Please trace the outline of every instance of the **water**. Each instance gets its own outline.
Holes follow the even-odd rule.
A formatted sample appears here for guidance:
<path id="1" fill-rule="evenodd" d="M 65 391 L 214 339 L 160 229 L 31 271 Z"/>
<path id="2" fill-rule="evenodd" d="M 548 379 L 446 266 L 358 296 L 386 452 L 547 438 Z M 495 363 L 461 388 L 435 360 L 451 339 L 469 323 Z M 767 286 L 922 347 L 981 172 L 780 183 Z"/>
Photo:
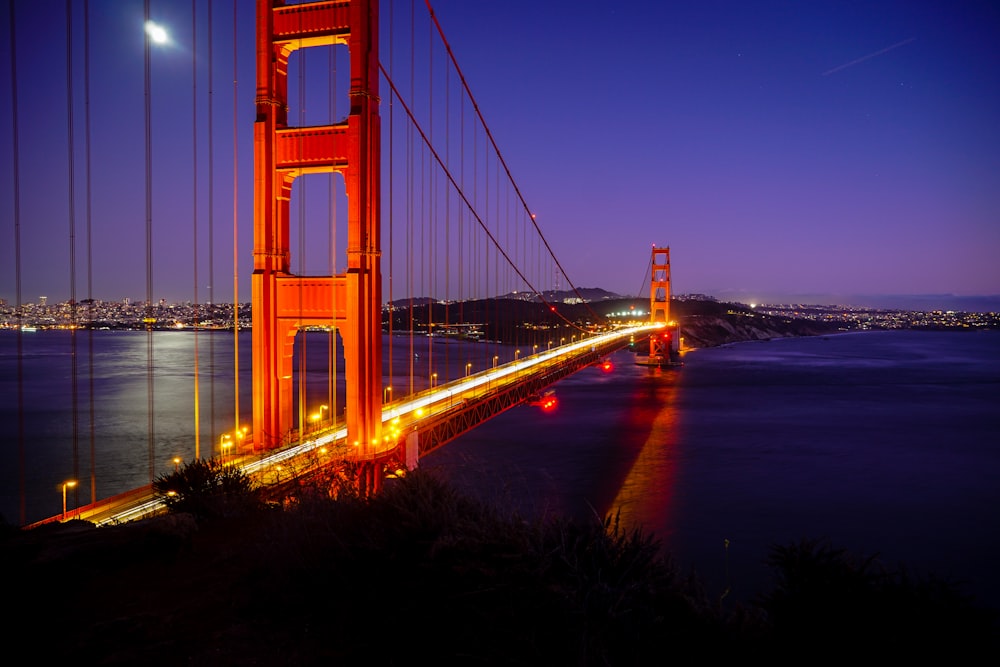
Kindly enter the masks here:
<path id="1" fill-rule="evenodd" d="M 717 595 L 728 586 L 734 599 L 750 600 L 773 583 L 764 562 L 770 545 L 826 537 L 836 546 L 879 557 L 890 567 L 902 562 L 914 573 L 968 581 L 967 590 L 995 604 L 1000 600 L 1000 577 L 994 564 L 1000 541 L 1000 332 L 952 333 L 896 331 L 748 343 L 688 353 L 682 370 L 654 370 L 634 365 L 628 353 L 615 354 L 612 374 L 591 367 L 558 384 L 559 409 L 550 414 L 520 405 L 427 458 L 423 465 L 440 469 L 470 489 L 536 513 L 555 512 L 584 520 L 619 511 L 625 526 L 640 525 L 657 535 L 683 568 L 694 568 Z"/>
<path id="2" fill-rule="evenodd" d="M 749 343 L 688 353 L 680 371 L 637 367 L 628 351 L 614 355 L 612 372 L 590 367 L 556 384 L 558 408 L 550 413 L 528 405 L 513 408 L 421 461 L 474 493 L 516 505 L 525 512 L 566 514 L 584 520 L 619 511 L 623 522 L 655 533 L 684 568 L 694 568 L 716 594 L 729 585 L 732 599 L 748 599 L 771 584 L 763 562 L 769 546 L 809 537 L 827 537 L 837 546 L 868 554 L 878 553 L 889 566 L 903 561 L 912 571 L 968 580 L 969 590 L 995 603 L 1000 599 L 1000 580 L 993 561 L 1000 545 L 1000 332 L 964 333 L 894 331 Z M 78 334 L 78 472 L 73 467 L 69 333 L 44 331 L 24 335 L 26 470 L 28 521 L 60 512 L 62 480 L 81 478 L 80 503 L 89 501 L 89 405 L 88 334 Z M 149 482 L 145 332 L 94 332 L 97 497 L 101 498 Z M 193 456 L 193 337 L 190 332 L 155 333 L 155 466 L 158 473 L 171 470 L 173 456 Z M 438 371 L 440 380 L 477 370 L 512 357 L 512 349 L 492 344 L 421 342 L 412 350 L 397 339 L 392 352 L 396 396 L 410 388 L 398 379 L 413 365 L 417 391 Z M 233 424 L 233 334 L 199 333 L 203 449 Z M 0 510 L 10 522 L 18 519 L 16 336 L 0 331 Z M 310 334 L 306 365 L 319 377 L 308 385 L 306 403 L 310 410 L 328 401 L 326 334 Z M 243 421 L 249 421 L 250 337 L 241 333 L 240 390 Z M 210 393 L 215 393 L 215 425 L 210 424 Z M 210 384 L 211 348 L 215 349 L 215 382 Z M 342 382 L 334 404 L 344 403 Z"/>
<path id="3" fill-rule="evenodd" d="M 153 411 L 150 430 L 147 333 L 131 331 L 76 332 L 60 331 L 46 330 L 22 334 L 25 518 L 27 524 L 62 512 L 62 483 L 76 479 L 80 483 L 67 492 L 67 507 L 89 503 L 93 494 L 99 500 L 149 483 L 153 477 L 173 471 L 175 456 L 186 462 L 195 458 L 195 339 L 198 347 L 199 454 L 203 457 L 218 455 L 223 434 L 251 422 L 251 371 L 252 339 L 249 331 L 239 334 L 239 368 L 235 363 L 232 331 L 153 331 Z M 383 337 L 385 396 L 398 398 L 462 375 L 513 359 L 514 348 L 491 343 L 460 343 L 440 338 L 414 340 Z M 0 512 L 7 521 L 20 524 L 18 357 L 16 332 L 0 330 Z M 307 332 L 307 386 L 300 391 L 298 380 L 302 335 L 297 336 L 293 356 L 293 415 L 307 424 L 322 404 L 343 412 L 346 394 L 342 375 L 332 387 L 328 379 L 330 340 L 327 332 Z M 344 367 L 343 351 L 338 341 L 334 359 L 341 373 Z M 235 376 L 239 377 L 239 417 L 237 421 Z M 76 358 L 75 402 L 72 359 Z M 91 450 L 91 423 L 95 435 L 93 456 Z"/>

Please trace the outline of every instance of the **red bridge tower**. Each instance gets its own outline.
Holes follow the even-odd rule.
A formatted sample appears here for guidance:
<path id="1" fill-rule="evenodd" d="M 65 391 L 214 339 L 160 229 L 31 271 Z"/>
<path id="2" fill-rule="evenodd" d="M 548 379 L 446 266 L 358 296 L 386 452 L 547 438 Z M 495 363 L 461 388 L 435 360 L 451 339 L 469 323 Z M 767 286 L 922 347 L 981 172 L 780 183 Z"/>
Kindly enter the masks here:
<path id="1" fill-rule="evenodd" d="M 655 323 L 662 323 L 667 326 L 650 335 L 650 351 L 649 360 L 660 363 L 674 361 L 679 351 L 679 330 L 670 320 L 670 300 L 671 296 L 669 247 L 659 248 L 654 245 L 652 249 L 650 300 L 650 322 Z"/>
<path id="2" fill-rule="evenodd" d="M 281 0 L 257 0 L 257 84 L 254 135 L 254 268 L 252 277 L 253 433 L 255 447 L 272 448 L 280 445 L 292 426 L 292 353 L 297 329 L 308 326 L 334 326 L 340 331 L 344 347 L 348 441 L 355 444 L 360 461 L 372 461 L 380 452 L 382 399 L 380 233 L 380 119 L 378 111 L 378 0 L 335 0 L 287 5 Z M 302 174 L 340 171 L 345 179 L 348 206 L 347 273 L 333 276 L 301 277 L 290 273 L 289 204 L 293 181 Z M 350 57 L 350 111 L 346 122 L 325 126 L 289 128 L 287 114 L 287 68 L 289 55 L 297 49 L 346 43 Z"/>

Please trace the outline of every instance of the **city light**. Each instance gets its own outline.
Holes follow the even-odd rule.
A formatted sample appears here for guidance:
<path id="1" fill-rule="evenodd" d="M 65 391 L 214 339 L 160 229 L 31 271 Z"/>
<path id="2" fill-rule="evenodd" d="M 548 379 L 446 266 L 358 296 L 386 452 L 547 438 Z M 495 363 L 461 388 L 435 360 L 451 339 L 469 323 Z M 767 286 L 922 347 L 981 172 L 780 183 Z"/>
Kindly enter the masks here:
<path id="1" fill-rule="evenodd" d="M 62 519 L 64 522 L 66 518 L 67 508 L 67 496 L 66 492 L 67 488 L 71 488 L 76 486 L 77 481 L 73 480 L 69 480 L 62 484 Z"/>

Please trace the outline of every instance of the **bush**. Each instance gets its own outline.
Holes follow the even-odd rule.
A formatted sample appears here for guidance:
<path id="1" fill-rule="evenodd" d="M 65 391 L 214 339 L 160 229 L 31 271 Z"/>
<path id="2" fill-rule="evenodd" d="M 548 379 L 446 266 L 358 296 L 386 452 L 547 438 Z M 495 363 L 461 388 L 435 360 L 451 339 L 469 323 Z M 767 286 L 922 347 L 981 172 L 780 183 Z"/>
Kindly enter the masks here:
<path id="1" fill-rule="evenodd" d="M 912 577 L 902 568 L 895 570 L 889 569 L 874 556 L 862 557 L 831 546 L 827 540 L 803 540 L 797 543 L 772 547 L 768 562 L 777 576 L 776 587 L 759 601 L 773 625 L 773 639 L 792 652 L 805 647 L 824 646 L 827 654 L 850 655 L 866 654 L 922 656 L 939 655 L 955 658 L 995 641 L 994 615 L 961 592 L 957 584 L 930 577 Z"/>
<path id="2" fill-rule="evenodd" d="M 256 485 L 241 468 L 213 459 L 196 459 L 186 464 L 174 473 L 159 476 L 153 483 L 153 491 L 164 503 L 170 511 L 190 513 L 199 518 L 229 516 L 255 509 L 260 505 Z"/>

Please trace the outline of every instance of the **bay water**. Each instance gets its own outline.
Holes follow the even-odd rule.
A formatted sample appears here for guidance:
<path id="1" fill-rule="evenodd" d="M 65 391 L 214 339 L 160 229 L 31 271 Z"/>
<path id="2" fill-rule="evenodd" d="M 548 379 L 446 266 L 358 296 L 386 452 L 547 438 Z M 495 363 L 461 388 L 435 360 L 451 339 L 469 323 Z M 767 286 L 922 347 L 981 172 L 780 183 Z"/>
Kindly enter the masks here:
<path id="1" fill-rule="evenodd" d="M 770 546 L 813 538 L 920 573 L 962 582 L 965 590 L 998 607 L 1000 579 L 995 563 L 1000 549 L 1000 332 L 886 331 L 745 343 L 686 352 L 681 369 L 639 367 L 628 349 L 610 356 L 613 368 L 589 367 L 555 385 L 556 409 L 518 405 L 424 458 L 420 463 L 468 492 L 533 516 L 560 514 L 585 522 L 615 515 L 622 525 L 653 533 L 683 569 L 695 569 L 711 594 L 749 601 L 772 584 L 764 562 Z M 148 483 L 150 475 L 171 471 L 173 457 L 193 458 L 193 333 L 154 332 L 154 442 L 149 441 L 147 333 L 109 331 L 76 333 L 76 402 L 72 382 L 73 343 L 68 332 L 42 331 L 21 335 L 20 363 L 14 332 L 0 332 L 0 511 L 8 522 L 18 523 L 22 486 L 28 522 L 60 513 L 63 481 L 79 478 L 69 504 L 90 502 L 91 423 L 95 493 L 99 499 Z M 393 377 L 384 380 L 398 394 L 421 389 L 438 369 L 442 379 L 513 358 L 513 349 L 495 344 L 421 342 L 414 347 L 398 338 L 392 348 Z M 235 425 L 233 333 L 203 331 L 197 335 L 202 456 L 217 450 L 215 439 Z M 326 386 L 327 335 L 310 333 L 306 365 L 321 378 L 304 389 L 309 411 L 331 399 L 341 410 L 344 385 Z M 250 337 L 240 333 L 240 423 L 250 422 Z"/>

